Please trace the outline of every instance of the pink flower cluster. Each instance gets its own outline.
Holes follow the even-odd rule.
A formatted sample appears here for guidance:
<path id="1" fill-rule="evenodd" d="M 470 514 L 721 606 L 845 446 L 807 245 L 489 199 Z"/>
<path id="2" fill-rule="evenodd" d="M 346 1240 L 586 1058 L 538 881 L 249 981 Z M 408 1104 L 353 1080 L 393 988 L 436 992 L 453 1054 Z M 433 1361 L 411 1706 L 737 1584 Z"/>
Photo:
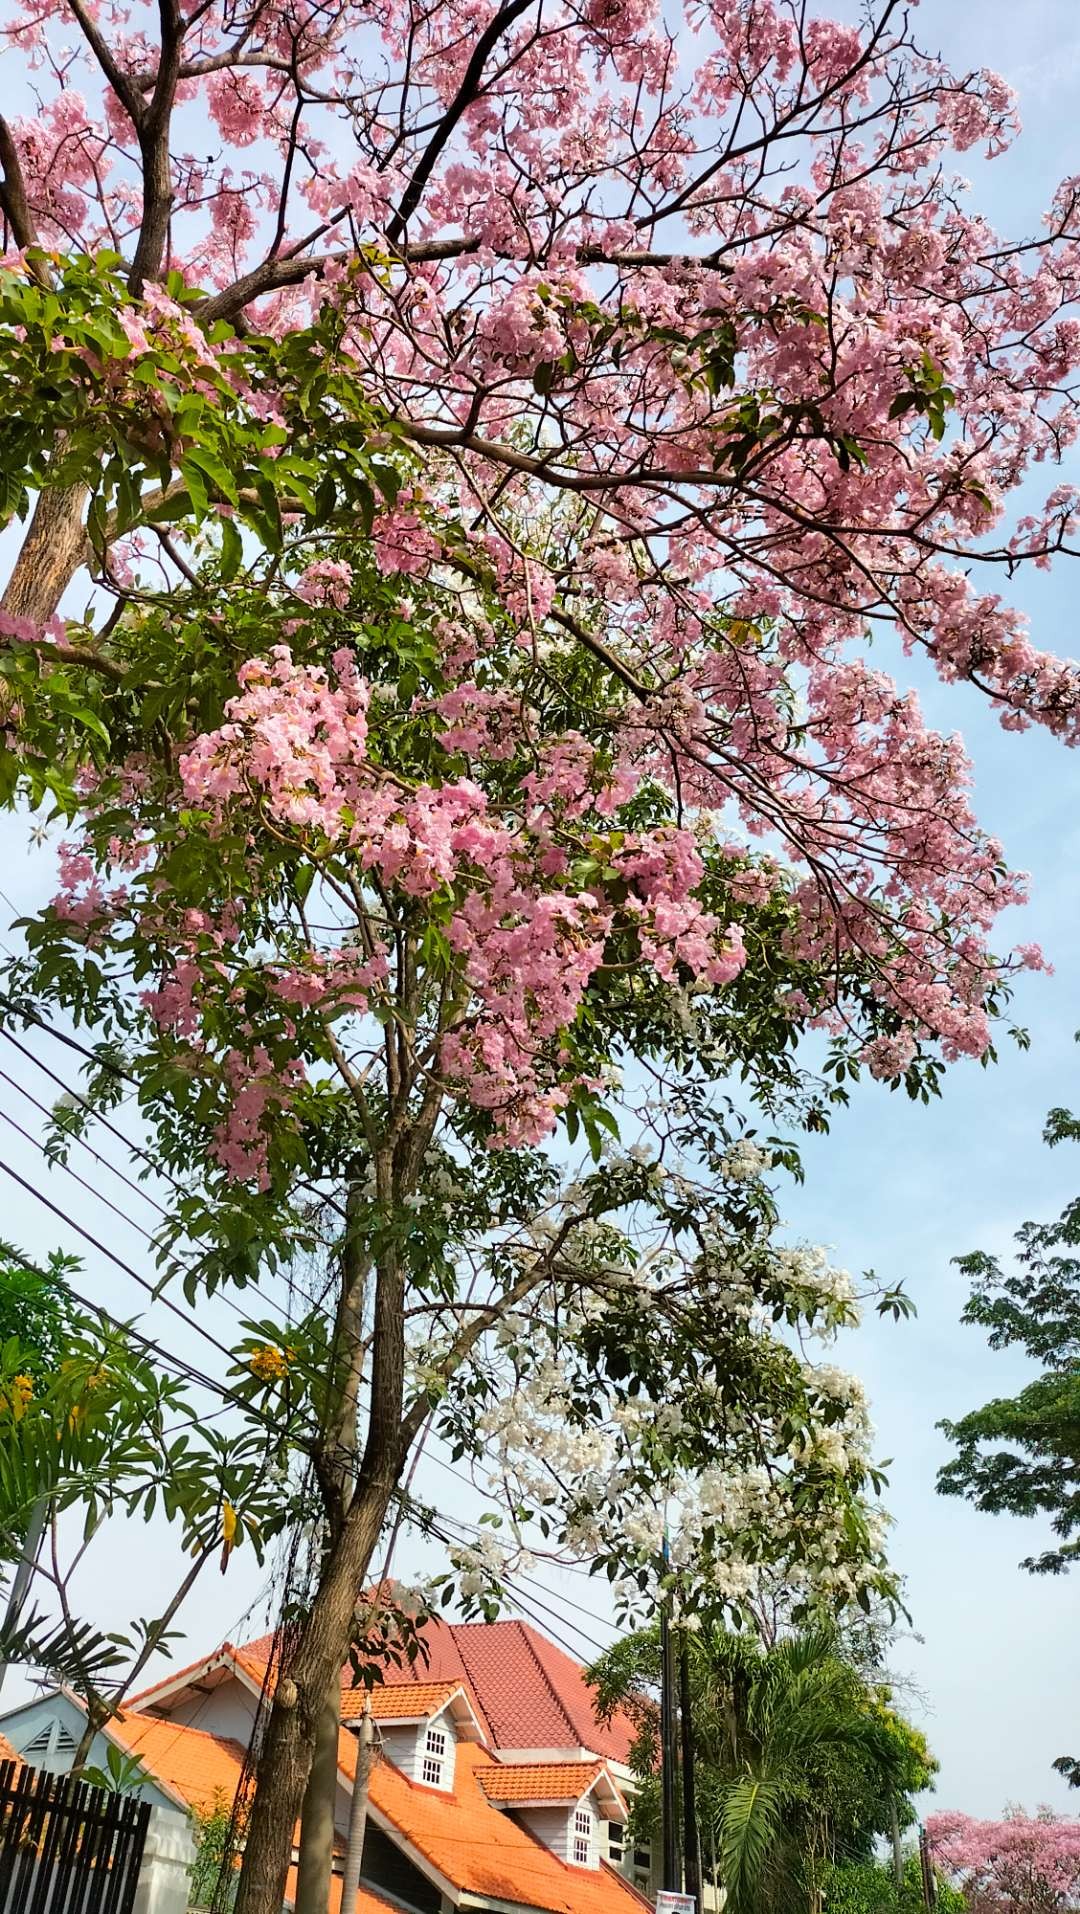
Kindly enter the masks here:
<path id="1" fill-rule="evenodd" d="M 612 863 L 623 894 L 614 898 L 600 881 L 572 886 L 553 821 L 580 815 L 591 795 L 610 809 L 617 795 L 584 739 L 573 733 L 544 753 L 544 769 L 524 779 L 529 821 L 514 831 L 492 810 L 483 788 L 466 778 L 409 789 L 368 754 L 370 693 L 347 654 L 336 654 L 332 673 L 294 663 L 286 647 L 276 647 L 269 659 L 249 662 L 223 726 L 196 739 L 180 761 L 185 799 L 224 824 L 256 805 L 279 831 L 322 839 L 364 879 L 419 900 L 450 899 L 446 936 L 467 988 L 467 1002 L 440 1044 L 441 1069 L 471 1102 L 492 1114 L 502 1144 L 534 1142 L 547 1132 L 576 1080 L 560 1048 L 617 927 L 636 932 L 640 958 L 669 982 L 681 971 L 715 986 L 732 981 L 747 959 L 738 925 L 723 925 L 695 900 L 705 869 L 690 833 L 670 828 L 621 835 Z M 272 989 L 286 1003 L 317 1004 L 331 991 L 363 1010 L 387 971 L 384 956 L 357 968 L 356 952 L 338 947 L 304 969 L 272 973 Z M 196 1017 L 196 975 L 187 959 L 146 999 L 153 1014 L 180 1034 L 190 1034 Z M 262 1101 L 244 1100 L 250 1120 L 230 1142 L 229 1165 L 250 1161 L 258 1110 L 268 1107 L 272 1088 L 264 1066 L 257 1073 Z M 460 707 L 490 718 L 492 705 L 473 693 Z"/>
<path id="2" fill-rule="evenodd" d="M 1080 1818 L 1061 1818 L 1044 1809 L 1033 1817 L 1018 1811 L 997 1822 L 977 1820 L 960 1813 L 940 1813 L 928 1817 L 927 1830 L 935 1862 L 962 1888 L 971 1914 L 1063 1914 L 1080 1906 Z"/>

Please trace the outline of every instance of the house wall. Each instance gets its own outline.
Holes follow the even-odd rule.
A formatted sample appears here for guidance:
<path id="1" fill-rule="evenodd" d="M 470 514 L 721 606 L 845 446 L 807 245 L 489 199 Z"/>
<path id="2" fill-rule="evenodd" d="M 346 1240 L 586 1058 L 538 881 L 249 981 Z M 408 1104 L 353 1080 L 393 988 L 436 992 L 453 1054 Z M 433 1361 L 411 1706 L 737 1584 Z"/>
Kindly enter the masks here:
<path id="1" fill-rule="evenodd" d="M 538 1840 L 561 1860 L 569 1864 L 574 1865 L 575 1809 L 560 1806 L 517 1810 L 514 1817 Z M 590 1867 L 598 1866 L 597 1831 L 597 1818 L 587 1803 L 576 1804 L 590 1813 Z"/>
<path id="2" fill-rule="evenodd" d="M 176 1700 L 175 1706 L 170 1703 L 167 1716 L 169 1720 L 236 1740 L 246 1747 L 250 1740 L 256 1716 L 257 1700 L 237 1679 L 230 1678 L 202 1691 L 196 1689 Z M 152 1708 L 147 1711 L 157 1714 L 158 1710 Z"/>
<path id="3" fill-rule="evenodd" d="M 428 1723 L 379 1731 L 379 1739 L 385 1757 L 416 1783 L 424 1784 L 423 1766 L 427 1748 L 427 1732 L 429 1727 L 444 1734 L 446 1738 L 441 1787 L 450 1792 L 453 1788 L 455 1771 L 456 1739 L 450 1717 L 445 1712 Z"/>
<path id="4" fill-rule="evenodd" d="M 196 1846 L 189 1817 L 177 1810 L 156 1809 L 151 1816 L 132 1914 L 187 1914 L 191 1885 L 191 1865 L 195 1857 Z"/>

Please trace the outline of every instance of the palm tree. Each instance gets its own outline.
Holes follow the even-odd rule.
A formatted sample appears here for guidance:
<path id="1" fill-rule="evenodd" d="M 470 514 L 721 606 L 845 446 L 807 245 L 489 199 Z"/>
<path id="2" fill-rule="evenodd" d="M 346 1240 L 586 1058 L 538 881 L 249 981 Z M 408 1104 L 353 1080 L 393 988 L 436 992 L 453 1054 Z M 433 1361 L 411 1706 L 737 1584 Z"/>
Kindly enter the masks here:
<path id="1" fill-rule="evenodd" d="M 687 1635 L 697 1776 L 698 1816 L 708 1873 L 724 1890 L 728 1914 L 816 1914 L 822 1864 L 840 1859 L 867 1858 L 874 1835 L 886 1823 L 889 1803 L 926 1784 L 932 1765 L 920 1736 L 887 1707 L 887 1690 L 866 1680 L 839 1650 L 834 1629 L 815 1625 L 765 1648 L 755 1638 L 710 1625 Z M 656 1690 L 659 1674 L 659 1643 L 652 1629 L 619 1644 L 591 1671 L 598 1684 L 602 1713 L 620 1704 L 634 1716 L 640 1730 L 634 1759 L 643 1787 L 634 1816 L 642 1833 L 653 1833 L 658 1815 Z"/>
<path id="2" fill-rule="evenodd" d="M 719 1868 L 731 1914 L 804 1914 L 816 1905 L 816 1871 L 823 1860 L 835 1858 L 836 1834 L 824 1785 L 830 1765 L 870 1766 L 886 1785 L 894 1757 L 889 1734 L 855 1671 L 837 1655 L 833 1632 L 819 1627 L 784 1641 L 762 1657 L 747 1687 L 734 1767 L 719 1790 L 717 1841 Z"/>

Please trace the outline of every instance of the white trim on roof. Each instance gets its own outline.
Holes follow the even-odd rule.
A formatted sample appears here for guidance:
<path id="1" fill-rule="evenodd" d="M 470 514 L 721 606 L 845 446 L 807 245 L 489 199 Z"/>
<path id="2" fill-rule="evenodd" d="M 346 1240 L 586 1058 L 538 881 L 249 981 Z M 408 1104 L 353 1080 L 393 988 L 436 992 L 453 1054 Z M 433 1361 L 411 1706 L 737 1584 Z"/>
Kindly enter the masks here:
<path id="1" fill-rule="evenodd" d="M 605 1764 L 601 1764 L 598 1772 L 579 1795 L 554 1794 L 498 1799 L 487 1795 L 482 1772 L 476 1772 L 475 1778 L 490 1806 L 501 1812 L 514 1812 L 525 1809 L 562 1808 L 571 1811 L 607 1784 L 604 1792 L 603 1805 L 598 1800 L 597 1807 L 602 1819 L 626 1821 L 629 1817 L 626 1804 Z M 500 1762 L 491 1765 L 512 1767 L 525 1764 Z M 619 1811 L 613 1814 L 605 1810 L 612 1805 Z"/>
<path id="2" fill-rule="evenodd" d="M 452 1688 L 438 1707 L 432 1710 L 409 1709 L 393 1715 L 371 1713 L 375 1727 L 382 1729 L 419 1725 L 438 1720 L 445 1713 L 450 1712 L 458 1739 L 488 1747 L 487 1739 L 463 1683 Z M 342 1720 L 342 1727 L 349 1727 L 361 1720 L 362 1714 L 350 1715 Z M 386 1683 L 377 1690 L 383 1696 L 396 1691 L 399 1684 Z M 407 1684 L 400 1684 L 404 1695 L 408 1692 Z"/>

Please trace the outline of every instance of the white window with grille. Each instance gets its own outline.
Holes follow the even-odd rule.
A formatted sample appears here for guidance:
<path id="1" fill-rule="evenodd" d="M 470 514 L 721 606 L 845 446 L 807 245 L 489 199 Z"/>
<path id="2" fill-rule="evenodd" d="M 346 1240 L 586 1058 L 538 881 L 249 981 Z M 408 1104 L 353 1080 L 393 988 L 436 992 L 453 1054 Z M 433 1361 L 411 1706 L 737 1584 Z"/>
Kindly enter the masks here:
<path id="1" fill-rule="evenodd" d="M 593 1818 L 590 1810 L 586 1807 L 580 1807 L 575 1810 L 573 1820 L 572 1859 L 575 1865 L 590 1866 L 592 1862 Z"/>
<path id="2" fill-rule="evenodd" d="M 445 1730 L 434 1727 L 429 1727 L 426 1734 L 421 1765 L 421 1778 L 424 1783 L 436 1788 L 443 1788 L 445 1784 L 446 1762 L 448 1746 L 448 1736 Z"/>

